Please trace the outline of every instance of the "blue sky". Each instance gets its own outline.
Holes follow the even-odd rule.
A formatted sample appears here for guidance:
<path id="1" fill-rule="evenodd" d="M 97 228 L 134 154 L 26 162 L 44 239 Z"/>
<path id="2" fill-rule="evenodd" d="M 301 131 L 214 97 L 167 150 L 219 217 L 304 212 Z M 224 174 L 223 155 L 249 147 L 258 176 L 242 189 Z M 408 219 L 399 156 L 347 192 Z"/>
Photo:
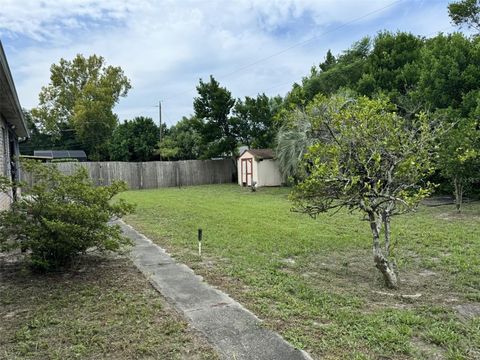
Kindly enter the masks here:
<path id="1" fill-rule="evenodd" d="M 122 121 L 139 115 L 152 117 L 158 122 L 158 111 L 154 106 L 161 99 L 163 103 L 163 119 L 170 125 L 192 112 L 192 103 L 199 78 L 207 79 L 211 73 L 237 97 L 252 96 L 264 92 L 269 95 L 284 95 L 293 83 L 309 73 L 311 66 L 322 61 L 328 48 L 336 55 L 364 36 L 373 36 L 380 30 L 406 31 L 425 36 L 432 36 L 439 32 L 451 32 L 455 30 L 449 22 L 446 0 L 233 0 L 229 1 L 203 0 L 138 0 L 129 2 L 122 0 L 0 0 L 0 38 L 4 46 L 22 105 L 27 108 L 36 107 L 40 88 L 48 83 L 50 66 L 61 58 L 72 59 L 78 52 L 87 56 L 94 53 L 105 57 L 108 64 L 121 66 L 131 80 L 133 87 L 128 96 L 120 101 L 115 110 Z"/>

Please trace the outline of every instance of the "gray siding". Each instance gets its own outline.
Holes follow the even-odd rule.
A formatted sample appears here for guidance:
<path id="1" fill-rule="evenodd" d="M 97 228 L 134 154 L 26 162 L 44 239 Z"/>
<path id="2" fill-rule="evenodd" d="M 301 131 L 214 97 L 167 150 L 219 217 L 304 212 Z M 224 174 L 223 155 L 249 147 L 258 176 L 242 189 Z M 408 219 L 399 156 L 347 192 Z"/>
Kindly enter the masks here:
<path id="1" fill-rule="evenodd" d="M 10 177 L 10 165 L 9 142 L 9 134 L 6 122 L 4 120 L 0 114 L 0 176 Z M 11 202 L 11 194 L 1 193 L 0 191 L 0 210 L 5 210 L 10 206 Z"/>

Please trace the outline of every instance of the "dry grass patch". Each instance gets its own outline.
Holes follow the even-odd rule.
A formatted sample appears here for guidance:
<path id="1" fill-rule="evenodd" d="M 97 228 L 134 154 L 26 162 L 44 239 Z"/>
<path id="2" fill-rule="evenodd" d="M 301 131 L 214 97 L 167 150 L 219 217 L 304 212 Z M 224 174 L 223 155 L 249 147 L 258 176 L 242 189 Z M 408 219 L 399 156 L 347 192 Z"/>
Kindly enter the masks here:
<path id="1" fill-rule="evenodd" d="M 120 258 L 103 259 L 95 256 L 84 257 L 72 272 L 37 275 L 11 263 L 0 269 L 0 359 L 178 359 L 215 359 L 216 355 L 210 346 L 193 332 L 179 315 L 173 311 L 128 260 Z"/>

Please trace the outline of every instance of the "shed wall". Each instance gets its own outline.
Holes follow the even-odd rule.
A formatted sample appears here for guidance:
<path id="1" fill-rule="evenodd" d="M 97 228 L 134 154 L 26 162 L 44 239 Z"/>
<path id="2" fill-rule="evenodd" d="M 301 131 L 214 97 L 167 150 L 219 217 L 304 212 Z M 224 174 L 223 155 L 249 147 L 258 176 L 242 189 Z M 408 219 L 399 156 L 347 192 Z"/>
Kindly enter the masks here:
<path id="1" fill-rule="evenodd" d="M 258 180 L 257 182 L 258 186 L 280 186 L 282 183 L 282 177 L 279 168 L 278 162 L 273 159 L 266 159 L 257 163 L 257 168 Z"/>
<path id="2" fill-rule="evenodd" d="M 242 174 L 241 161 L 244 159 L 252 159 L 252 182 L 257 182 L 258 184 L 258 165 L 253 155 L 246 151 L 243 155 L 238 158 L 237 163 L 238 184 L 242 186 Z"/>
<path id="3" fill-rule="evenodd" d="M 252 159 L 252 171 L 253 169 L 252 181 L 256 183 L 258 187 L 259 186 L 280 186 L 282 183 L 282 178 L 279 167 L 278 163 L 275 159 L 270 159 L 258 160 L 247 150 L 237 159 L 238 183 L 240 185 L 242 185 L 242 174 L 241 161 L 244 159 Z"/>

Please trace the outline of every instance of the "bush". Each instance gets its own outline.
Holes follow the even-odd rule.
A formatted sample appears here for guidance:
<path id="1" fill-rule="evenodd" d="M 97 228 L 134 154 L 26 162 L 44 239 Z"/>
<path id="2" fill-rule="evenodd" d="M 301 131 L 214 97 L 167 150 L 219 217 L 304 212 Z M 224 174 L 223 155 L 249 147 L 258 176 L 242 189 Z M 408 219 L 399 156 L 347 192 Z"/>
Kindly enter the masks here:
<path id="1" fill-rule="evenodd" d="M 101 251 L 119 251 L 131 242 L 123 236 L 119 226 L 109 224 L 110 219 L 119 218 L 133 210 L 133 206 L 121 200 L 114 202 L 110 201 L 115 195 L 127 189 L 126 183 L 118 181 L 109 186 L 94 187 L 85 168 L 79 166 L 73 175 L 62 175 L 55 165 L 27 161 L 22 164 L 23 169 L 33 175 L 35 184 L 24 191 L 22 198 L 14 204 L 10 210 L 0 212 L 0 251 L 7 251 L 20 248 L 28 254 L 33 267 L 44 271 L 57 269 L 69 265 L 73 259 L 91 248 Z"/>

